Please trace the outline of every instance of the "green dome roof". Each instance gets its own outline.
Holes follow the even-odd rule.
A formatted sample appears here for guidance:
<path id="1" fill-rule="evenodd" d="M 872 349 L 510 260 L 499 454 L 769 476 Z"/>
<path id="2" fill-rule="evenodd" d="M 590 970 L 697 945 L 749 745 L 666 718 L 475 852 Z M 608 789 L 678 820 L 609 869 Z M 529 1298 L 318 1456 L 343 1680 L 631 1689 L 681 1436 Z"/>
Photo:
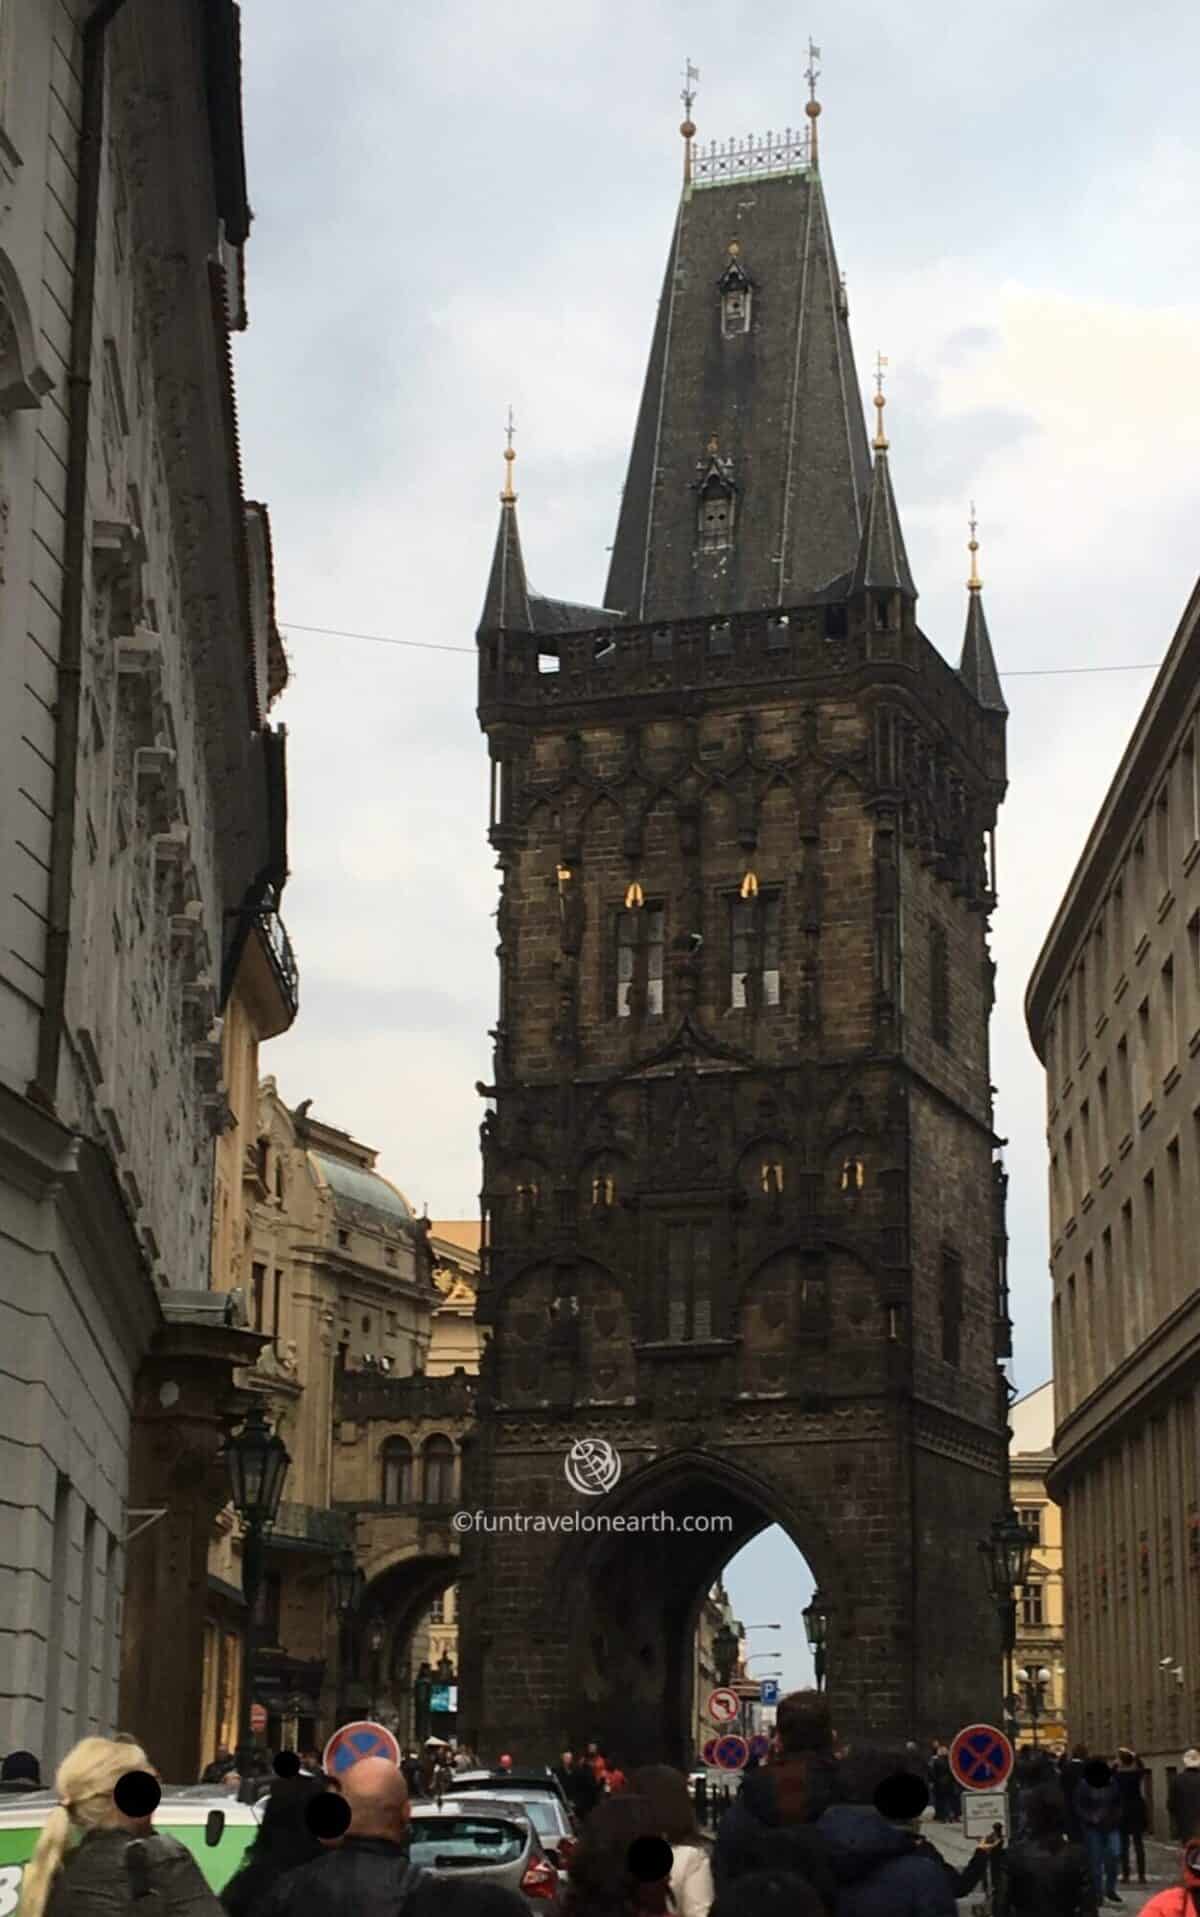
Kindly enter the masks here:
<path id="1" fill-rule="evenodd" d="M 411 1206 L 397 1188 L 379 1174 L 347 1163 L 343 1160 L 312 1151 L 310 1157 L 337 1200 L 369 1210 L 395 1220 L 411 1222 L 414 1216 Z"/>

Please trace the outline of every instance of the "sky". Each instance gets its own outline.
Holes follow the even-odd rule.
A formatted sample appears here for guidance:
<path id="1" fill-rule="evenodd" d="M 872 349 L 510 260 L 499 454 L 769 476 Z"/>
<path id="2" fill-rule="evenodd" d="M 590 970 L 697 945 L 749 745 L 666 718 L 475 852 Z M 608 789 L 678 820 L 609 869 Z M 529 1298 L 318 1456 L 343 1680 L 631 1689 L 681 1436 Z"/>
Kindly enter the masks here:
<path id="1" fill-rule="evenodd" d="M 380 1149 L 380 1168 L 436 1218 L 477 1213 L 477 1079 L 488 1077 L 496 990 L 486 748 L 476 726 L 473 643 L 495 532 L 507 406 L 514 407 L 522 539 L 531 581 L 541 591 L 598 604 L 680 182 L 679 93 L 686 58 L 700 69 L 694 115 L 702 142 L 801 123 L 809 32 L 819 45 L 822 171 L 865 399 L 877 350 L 887 354 L 891 467 L 925 633 L 956 664 L 965 614 L 967 501 L 977 501 L 986 611 L 1010 709 L 1008 797 L 1000 815 L 993 1071 L 1007 1152 L 1015 1381 L 1023 1393 L 1050 1375 L 1044 1083 L 1023 1024 L 1023 992 L 1046 931 L 1194 583 L 1200 451 L 1194 344 L 1200 335 L 1200 145 L 1191 80 L 1200 59 L 1200 15 L 1182 0 L 1119 9 L 1108 0 L 893 5 L 851 0 L 805 18 L 776 0 L 506 0 L 506 5 L 243 0 L 245 117 L 253 228 L 247 252 L 250 329 L 236 349 L 245 488 L 271 507 L 279 619 L 294 676 L 274 715 L 289 728 L 291 877 L 284 912 L 301 968 L 301 1017 L 262 1057 L 284 1095 Z M 729 1582 L 747 1623 L 764 1587 L 786 1592 L 775 1609 L 787 1683 L 807 1673 L 798 1613 L 809 1592 L 788 1540 L 769 1532 L 745 1549 Z M 417 641 L 383 645 L 305 627 Z"/>

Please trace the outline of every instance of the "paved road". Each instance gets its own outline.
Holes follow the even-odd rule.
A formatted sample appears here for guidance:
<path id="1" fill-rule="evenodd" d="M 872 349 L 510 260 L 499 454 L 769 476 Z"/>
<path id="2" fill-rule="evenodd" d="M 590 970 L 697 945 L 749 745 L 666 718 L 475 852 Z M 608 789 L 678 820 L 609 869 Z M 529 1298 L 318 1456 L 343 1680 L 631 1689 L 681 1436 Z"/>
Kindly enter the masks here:
<path id="1" fill-rule="evenodd" d="M 1167 1886 L 1180 1881 L 1180 1856 L 1178 1847 L 1146 1839 L 1148 1877 L 1146 1885 L 1118 1883 L 1117 1888 L 1127 1912 L 1134 1917 L 1151 1897 Z M 961 1869 L 974 1851 L 974 1843 L 962 1835 L 961 1825 L 940 1824 L 926 1819 L 925 1833 L 947 1859 Z M 962 1912 L 971 1912 L 982 1899 L 978 1889 L 959 1902 Z"/>

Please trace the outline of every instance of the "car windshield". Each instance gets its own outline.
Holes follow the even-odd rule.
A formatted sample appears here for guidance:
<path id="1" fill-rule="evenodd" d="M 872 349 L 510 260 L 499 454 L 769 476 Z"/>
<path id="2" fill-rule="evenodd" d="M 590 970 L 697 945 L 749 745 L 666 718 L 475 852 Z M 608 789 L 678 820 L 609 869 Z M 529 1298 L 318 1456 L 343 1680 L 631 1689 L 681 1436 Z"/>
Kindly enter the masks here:
<path id="1" fill-rule="evenodd" d="M 555 1802 L 551 1797 L 528 1797 L 522 1799 L 522 1806 L 528 1813 L 533 1824 L 539 1835 L 559 1835 L 563 1829 L 562 1820 Z"/>
<path id="2" fill-rule="evenodd" d="M 414 1816 L 411 1821 L 412 1838 L 410 1855 L 414 1863 L 430 1868 L 492 1867 L 515 1863 L 523 1854 L 528 1839 L 519 1826 L 495 1820 L 464 1816 L 446 1817 L 436 1819 Z"/>

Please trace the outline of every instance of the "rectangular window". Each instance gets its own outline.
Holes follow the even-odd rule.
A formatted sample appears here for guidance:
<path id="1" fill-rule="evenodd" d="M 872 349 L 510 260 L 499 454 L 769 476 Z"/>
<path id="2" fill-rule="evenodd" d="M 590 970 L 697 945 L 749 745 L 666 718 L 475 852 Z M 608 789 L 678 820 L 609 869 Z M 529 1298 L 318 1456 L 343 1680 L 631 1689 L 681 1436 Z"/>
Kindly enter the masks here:
<path id="1" fill-rule="evenodd" d="M 1176 1003 L 1173 958 L 1168 958 L 1161 970 L 1162 996 L 1162 1032 L 1161 1059 L 1164 1078 L 1176 1065 L 1178 1040 L 1176 1022 Z"/>
<path id="2" fill-rule="evenodd" d="M 948 941 L 945 928 L 937 924 L 931 924 L 929 934 L 929 966 L 930 1028 L 933 1039 L 944 1047 L 950 1044 L 950 1014 Z"/>
<path id="3" fill-rule="evenodd" d="M 1060 1003 L 1060 1041 L 1061 1045 L 1060 1058 L 1061 1080 L 1064 1085 L 1072 1078 L 1071 1059 L 1071 1000 L 1069 990 L 1064 990 Z"/>
<path id="4" fill-rule="evenodd" d="M 731 901 L 730 941 L 731 961 L 730 1005 L 735 1008 L 779 1005 L 781 993 L 780 947 L 781 899 L 778 892 L 760 892 L 757 897 L 745 900 L 738 898 Z"/>
<path id="5" fill-rule="evenodd" d="M 1188 946 L 1188 964 L 1187 1015 L 1189 1034 L 1200 1026 L 1200 909 L 1192 914 L 1187 926 Z"/>
<path id="6" fill-rule="evenodd" d="M 1112 1231 L 1106 1226 L 1101 1240 L 1103 1297 L 1100 1309 L 1100 1336 L 1098 1342 L 1098 1353 L 1102 1374 L 1106 1376 L 1117 1362 L 1120 1350 L 1119 1325 L 1114 1278 Z"/>
<path id="7" fill-rule="evenodd" d="M 1138 1056 L 1137 1058 L 1136 1114 L 1138 1118 L 1153 1101 L 1152 1053 L 1152 1038 L 1148 997 L 1138 1006 L 1137 1019 Z"/>
<path id="8" fill-rule="evenodd" d="M 251 1293 L 251 1319 L 253 1330 L 260 1332 L 264 1331 L 264 1317 L 266 1306 L 267 1273 L 265 1264 L 256 1262 L 252 1266 Z"/>
<path id="9" fill-rule="evenodd" d="M 941 1354 L 944 1361 L 956 1367 L 960 1362 L 961 1352 L 961 1328 L 963 1312 L 963 1277 L 961 1256 L 948 1247 L 943 1247 L 941 1258 Z"/>
<path id="10" fill-rule="evenodd" d="M 1181 1208 L 1182 1199 L 1181 1184 L 1181 1159 L 1179 1138 L 1175 1137 L 1168 1144 L 1166 1156 L 1167 1178 L 1166 1202 L 1167 1206 L 1166 1227 L 1168 1245 L 1173 1247 L 1181 1242 L 1180 1235 L 1184 1228 L 1184 1220 Z M 1169 1299 L 1165 1301 L 1168 1309 L 1175 1300 Z"/>
<path id="11" fill-rule="evenodd" d="M 1194 726 L 1183 746 L 1181 767 L 1183 780 L 1183 802 L 1185 853 L 1200 839 L 1200 773 L 1198 769 Z"/>
<path id="12" fill-rule="evenodd" d="M 1105 924 L 1103 918 L 1095 925 L 1092 949 L 1092 975 L 1096 1022 L 1103 1017 L 1106 1007 L 1107 973 L 1107 951 L 1105 939 Z"/>
<path id="13" fill-rule="evenodd" d="M 1170 889 L 1171 863 L 1170 824 L 1170 793 L 1169 782 L 1165 782 L 1157 797 L 1155 810 L 1157 879 L 1160 898 Z"/>
<path id="14" fill-rule="evenodd" d="M 1091 1250 L 1084 1253 L 1083 1272 L 1083 1350 L 1081 1354 L 1081 1368 L 1084 1380 L 1083 1388 L 1085 1393 L 1093 1388 L 1098 1379 L 1096 1360 L 1098 1339 L 1095 1312 L 1094 1258 Z"/>
<path id="15" fill-rule="evenodd" d="M 1149 1310 L 1149 1321 L 1153 1322 L 1157 1316 L 1157 1297 L 1159 1266 L 1155 1173 L 1151 1170 L 1143 1178 L 1145 1273 L 1141 1289 Z"/>
<path id="16" fill-rule="evenodd" d="M 1091 1190 L 1093 1177 L 1093 1151 L 1090 1101 L 1084 1101 L 1080 1108 L 1080 1186 L 1081 1200 Z"/>
<path id="17" fill-rule="evenodd" d="M 440 1594 L 432 1600 L 430 1607 L 429 1618 L 432 1623 L 440 1624 L 444 1622 L 444 1597 Z"/>
<path id="18" fill-rule="evenodd" d="M 1146 935 L 1149 915 L 1149 883 L 1147 871 L 1146 844 L 1144 835 L 1139 835 L 1133 847 L 1134 900 L 1134 934 L 1136 946 L 1140 947 Z"/>
<path id="19" fill-rule="evenodd" d="M 1116 1050 L 1118 1070 L 1119 1129 L 1122 1140 L 1131 1134 L 1133 1121 L 1133 1094 L 1132 1069 L 1127 1038 L 1123 1036 L 1118 1042 Z"/>
<path id="20" fill-rule="evenodd" d="M 1042 1506 L 1038 1505 L 1016 1506 L 1018 1518 L 1023 1528 L 1038 1545 L 1042 1544 Z"/>
<path id="21" fill-rule="evenodd" d="M 1021 1621 L 1023 1626 L 1031 1628 L 1041 1628 L 1045 1621 L 1042 1584 L 1038 1583 L 1024 1586 L 1021 1593 Z"/>
<path id="22" fill-rule="evenodd" d="M 1076 969 L 1076 1045 L 1077 1055 L 1081 1057 L 1088 1050 L 1088 1033 L 1087 1018 L 1088 1006 L 1086 960 L 1086 950 Z"/>
<path id="23" fill-rule="evenodd" d="M 710 1338 L 712 1334 L 710 1233 L 707 1224 L 680 1222 L 669 1225 L 666 1230 L 666 1335 L 669 1342 L 680 1343 Z"/>
<path id="24" fill-rule="evenodd" d="M 1100 1171 L 1109 1164 L 1111 1149 L 1107 1067 L 1099 1073 L 1097 1081 L 1098 1119 L 1097 1142 L 1097 1161 Z"/>
<path id="25" fill-rule="evenodd" d="M 617 948 L 616 1015 L 623 1018 L 640 1015 L 661 1016 L 664 1008 L 664 954 L 665 914 L 663 905 L 648 903 L 639 908 L 623 909 L 617 915 L 616 934 Z"/>

